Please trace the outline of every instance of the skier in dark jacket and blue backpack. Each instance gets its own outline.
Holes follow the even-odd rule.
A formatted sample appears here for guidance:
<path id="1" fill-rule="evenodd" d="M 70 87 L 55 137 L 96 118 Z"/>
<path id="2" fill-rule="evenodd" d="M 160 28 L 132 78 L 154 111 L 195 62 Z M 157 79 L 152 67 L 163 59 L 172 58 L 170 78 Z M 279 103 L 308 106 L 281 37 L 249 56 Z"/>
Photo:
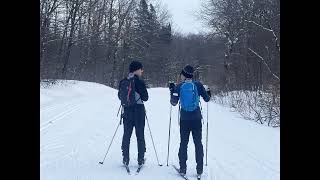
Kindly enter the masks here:
<path id="1" fill-rule="evenodd" d="M 179 159 L 180 169 L 180 174 L 185 175 L 187 167 L 186 163 L 187 159 L 187 149 L 189 138 L 190 131 L 191 132 L 195 146 L 196 159 L 197 167 L 196 165 L 197 174 L 200 175 L 203 173 L 203 160 L 204 152 L 203 154 L 202 135 L 202 118 L 201 111 L 199 105 L 200 100 L 200 96 L 204 99 L 205 103 L 209 101 L 211 96 L 210 90 L 205 88 L 200 82 L 192 80 L 193 76 L 194 69 L 191 65 L 186 65 L 183 69 L 180 74 L 182 82 L 176 86 L 171 82 L 169 86 L 171 97 L 170 103 L 174 106 L 178 104 L 178 101 L 181 107 L 180 112 L 180 146 L 178 155 Z"/>
<path id="2" fill-rule="evenodd" d="M 132 133 L 134 126 L 135 128 L 135 133 L 137 138 L 138 150 L 138 164 L 140 165 L 144 164 L 145 158 L 144 160 L 144 155 L 146 151 L 145 138 L 144 139 L 145 116 L 145 108 L 143 102 L 148 100 L 148 94 L 145 82 L 141 78 L 143 70 L 143 65 L 138 61 L 132 61 L 129 67 L 129 73 L 127 77 L 120 81 L 119 86 L 118 96 L 121 101 L 121 104 L 123 108 L 123 115 L 122 113 L 124 128 L 124 132 L 123 136 L 121 149 L 122 149 L 123 160 L 123 164 L 128 165 L 130 159 L 129 154 L 130 140 Z"/>

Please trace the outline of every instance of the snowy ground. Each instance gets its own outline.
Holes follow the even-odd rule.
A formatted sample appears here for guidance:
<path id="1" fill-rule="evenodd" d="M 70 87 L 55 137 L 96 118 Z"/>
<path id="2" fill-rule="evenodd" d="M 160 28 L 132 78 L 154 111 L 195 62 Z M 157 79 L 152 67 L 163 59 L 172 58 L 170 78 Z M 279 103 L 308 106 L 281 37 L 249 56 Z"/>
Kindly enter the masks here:
<path id="1" fill-rule="evenodd" d="M 177 107 L 173 107 L 172 115 L 169 167 L 166 166 L 168 136 L 169 116 L 170 109 L 168 88 L 157 88 L 149 89 L 150 100 L 145 104 L 148 118 L 160 162 L 163 166 L 158 166 L 147 124 L 145 130 L 145 134 L 147 150 L 146 154 L 147 162 L 145 167 L 139 175 L 127 175 L 121 163 L 122 159 L 120 146 L 123 132 L 123 126 L 119 127 L 117 134 L 103 165 L 98 163 L 104 156 L 119 121 L 116 116 L 119 105 L 119 101 L 117 97 L 117 91 L 106 86 L 95 83 L 73 81 L 63 86 L 57 86 L 46 89 L 41 88 L 40 93 L 40 170 L 41 180 L 114 180 L 118 179 L 125 180 L 147 180 L 151 179 L 156 180 L 181 179 L 170 165 L 174 164 L 178 165 L 179 131 Z M 235 112 L 231 112 L 228 108 L 209 102 L 209 120 L 208 167 L 205 167 L 204 179 L 217 180 L 280 180 L 280 129 L 262 126 L 251 121 L 244 120 Z M 194 180 L 196 172 L 195 168 L 194 145 L 190 134 L 187 165 L 188 165 L 187 175 Z M 137 168 L 137 145 L 134 130 L 131 140 L 130 155 L 131 159 L 130 164 L 131 172 Z M 206 103 L 202 102 L 204 118 L 203 133 L 203 142 L 205 151 L 206 127 L 206 117 L 207 107 Z"/>

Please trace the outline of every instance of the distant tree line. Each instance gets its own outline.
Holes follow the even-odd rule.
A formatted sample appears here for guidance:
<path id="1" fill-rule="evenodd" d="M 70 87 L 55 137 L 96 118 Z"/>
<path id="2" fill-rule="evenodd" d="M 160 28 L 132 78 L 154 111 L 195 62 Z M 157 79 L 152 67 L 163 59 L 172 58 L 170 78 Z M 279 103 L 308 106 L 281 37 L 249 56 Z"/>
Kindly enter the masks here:
<path id="1" fill-rule="evenodd" d="M 171 27 L 166 10 L 161 12 L 161 7 L 154 7 L 152 3 L 149 4 L 144 0 L 139 1 L 135 0 L 40 0 L 40 7 L 40 79 L 74 79 L 98 82 L 114 87 L 119 79 L 125 75 L 127 70 L 128 65 L 132 59 L 138 59 L 143 61 L 146 69 L 154 69 L 160 72 L 164 68 L 159 68 L 159 64 L 166 64 L 169 59 L 169 46 L 172 40 Z M 150 81 L 157 79 L 153 73 L 147 71 L 146 76 Z"/>
<path id="2" fill-rule="evenodd" d="M 177 75 L 187 63 L 196 66 L 196 77 L 211 85 L 220 86 L 223 78 L 224 45 L 225 41 L 222 37 L 213 37 L 205 35 L 183 35 L 178 32 L 173 32 L 171 28 L 171 20 L 168 11 L 160 4 L 155 1 L 155 5 L 144 0 L 40 0 L 40 79 L 72 79 L 97 82 L 115 87 L 120 79 L 127 75 L 129 62 L 134 59 L 142 61 L 145 67 L 144 77 L 151 87 L 166 86 L 169 81 L 177 81 Z"/>
<path id="3" fill-rule="evenodd" d="M 214 34 L 222 37 L 226 40 L 225 45 L 225 56 L 224 61 L 225 71 L 224 76 L 225 85 L 228 90 L 242 89 L 251 90 L 260 90 L 274 87 L 280 85 L 280 0 L 205 0 L 200 16 L 211 28 Z"/>

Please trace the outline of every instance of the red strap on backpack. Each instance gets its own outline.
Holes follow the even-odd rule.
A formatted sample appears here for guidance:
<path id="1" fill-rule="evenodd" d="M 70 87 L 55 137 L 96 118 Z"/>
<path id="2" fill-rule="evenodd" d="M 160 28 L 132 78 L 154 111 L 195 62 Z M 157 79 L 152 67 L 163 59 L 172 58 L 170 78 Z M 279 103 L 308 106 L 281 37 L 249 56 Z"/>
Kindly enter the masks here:
<path id="1" fill-rule="evenodd" d="M 130 94 L 132 90 L 131 85 L 131 81 L 128 88 L 127 102 L 130 102 Z"/>

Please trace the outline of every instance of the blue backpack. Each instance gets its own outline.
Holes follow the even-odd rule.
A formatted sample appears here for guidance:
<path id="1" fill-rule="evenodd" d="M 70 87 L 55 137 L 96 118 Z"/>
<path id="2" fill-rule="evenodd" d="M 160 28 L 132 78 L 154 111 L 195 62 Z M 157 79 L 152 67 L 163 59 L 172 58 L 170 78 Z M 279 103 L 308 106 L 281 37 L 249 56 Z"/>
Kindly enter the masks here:
<path id="1" fill-rule="evenodd" d="M 186 81 L 181 85 L 180 90 L 180 100 L 181 108 L 186 111 L 193 111 L 199 107 L 199 103 L 200 99 L 198 93 L 197 87 L 194 83 L 193 81 Z"/>

